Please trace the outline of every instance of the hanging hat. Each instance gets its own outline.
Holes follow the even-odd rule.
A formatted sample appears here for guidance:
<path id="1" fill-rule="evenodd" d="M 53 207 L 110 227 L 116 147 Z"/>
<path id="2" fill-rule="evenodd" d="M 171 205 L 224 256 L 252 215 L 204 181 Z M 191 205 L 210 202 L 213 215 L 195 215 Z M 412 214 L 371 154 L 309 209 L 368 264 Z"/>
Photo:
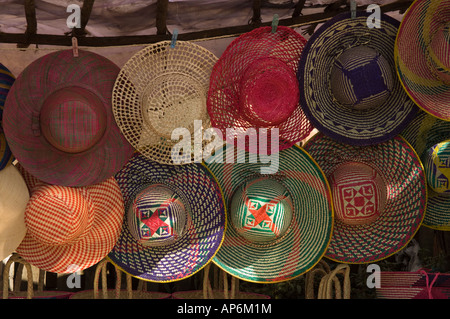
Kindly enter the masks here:
<path id="1" fill-rule="evenodd" d="M 101 183 L 82 187 L 71 187 L 47 184 L 34 178 L 18 164 L 18 168 L 32 193 L 25 210 L 24 220 L 27 228 L 26 234 L 23 240 L 17 248 L 17 253 L 29 263 L 40 269 L 56 273 L 71 273 L 88 268 L 99 262 L 110 252 L 118 237 L 121 229 L 124 212 L 124 206 L 122 194 L 116 180 L 112 177 Z"/>
<path id="2" fill-rule="evenodd" d="M 324 134 L 346 144 L 359 145 L 368 145 L 383 142 L 399 134 L 414 116 L 418 109 L 404 91 L 396 75 L 393 52 L 399 21 L 381 13 L 380 28 L 369 28 L 367 24 L 369 13 L 359 11 L 353 20 L 350 13 L 339 14 L 322 25 L 309 39 L 301 56 L 298 77 L 300 85 L 300 98 L 306 114 L 313 125 Z"/>
<path id="3" fill-rule="evenodd" d="M 11 164 L 14 159 L 8 144 L 3 133 L 3 129 L 1 124 L 3 115 L 3 111 L 6 99 L 11 87 L 15 80 L 14 76 L 4 65 L 0 63 L 0 132 L 1 130 L 0 137 L 0 153 L 2 156 L 0 159 L 0 170 L 7 166 Z"/>
<path id="4" fill-rule="evenodd" d="M 199 130 L 209 128 L 211 125 L 206 108 L 206 99 L 211 71 L 218 58 L 214 54 L 202 47 L 191 42 L 177 41 L 173 48 L 170 41 L 163 41 L 151 45 L 137 52 L 122 68 L 115 83 L 113 93 L 113 110 L 116 121 L 123 134 L 132 146 L 145 157 L 163 164 L 183 164 L 192 160 L 193 155 L 190 147 L 194 142 L 194 134 L 203 133 Z M 185 128 L 189 134 L 189 151 L 178 154 L 172 154 L 172 149 L 181 137 L 177 134 L 173 136 L 173 130 Z M 196 120 L 202 122 L 197 126 L 193 125 Z"/>
<path id="5" fill-rule="evenodd" d="M 443 120 L 450 121 L 450 20 L 450 0 L 435 1 L 424 0 L 413 2 L 413 3 L 403 17 L 398 33 L 395 48 L 395 60 L 399 77 L 407 93 L 419 107 L 430 114 Z"/>
<path id="6" fill-rule="evenodd" d="M 331 237 L 333 221 L 333 212 L 330 190 L 325 176 L 317 164 L 304 150 L 297 146 L 277 152 L 278 171 L 271 174 L 262 174 L 265 165 L 260 162 L 250 160 L 251 153 L 236 151 L 233 163 L 223 160 L 225 149 L 217 150 L 213 158 L 207 160 L 208 166 L 217 178 L 221 186 L 228 213 L 228 226 L 223 245 L 213 260 L 215 264 L 231 275 L 246 281 L 262 283 L 280 282 L 300 276 L 312 268 L 324 255 Z"/>
<path id="7" fill-rule="evenodd" d="M 119 68 L 112 62 L 97 54 L 81 50 L 78 57 L 74 57 L 71 49 L 48 54 L 32 62 L 18 77 L 11 88 L 6 101 L 3 117 L 3 125 L 7 141 L 15 157 L 28 172 L 46 183 L 67 186 L 83 186 L 100 183 L 114 175 L 132 155 L 133 149 L 126 141 L 115 123 L 111 109 L 111 93 Z"/>
<path id="8" fill-rule="evenodd" d="M 305 150 L 315 159 L 326 175 L 330 184 L 336 217 L 331 242 L 325 256 L 337 262 L 352 263 L 363 263 L 374 262 L 389 257 L 406 246 L 421 225 L 425 211 L 427 196 L 424 171 L 420 159 L 409 144 L 402 138 L 398 136 L 388 141 L 368 146 L 357 146 L 341 143 L 321 133 L 317 133 L 305 144 Z"/>
<path id="9" fill-rule="evenodd" d="M 26 226 L 24 220 L 24 216 L 25 208 L 30 198 L 26 183 L 17 168 L 12 165 L 8 165 L 4 169 L 0 170 L 0 261 L 4 259 L 16 250 L 26 234 Z"/>
<path id="10" fill-rule="evenodd" d="M 143 280 L 155 282 L 170 282 L 187 278 L 202 269 L 213 257 L 221 245 L 226 224 L 226 214 L 220 188 L 214 177 L 203 164 L 197 163 L 182 165 L 173 165 L 163 164 L 150 160 L 141 154 L 136 153 L 128 163 L 115 176 L 120 186 L 125 202 L 125 214 L 122 230 L 116 244 L 108 256 L 112 263 L 128 274 Z"/>
<path id="11" fill-rule="evenodd" d="M 424 166 L 428 191 L 427 209 L 424 218 L 423 225 L 434 229 L 450 231 L 450 186 L 449 182 L 450 178 L 450 122 L 439 119 L 427 113 L 422 111 L 416 117 L 401 134 L 412 146 L 419 156 Z"/>
<path id="12" fill-rule="evenodd" d="M 302 140 L 311 132 L 312 127 L 305 115 L 299 102 L 299 88 L 296 76 L 300 55 L 307 40 L 294 30 L 288 27 L 278 26 L 274 33 L 271 27 L 261 27 L 240 36 L 231 42 L 223 53 L 214 67 L 211 76 L 207 104 L 212 126 L 221 130 L 222 135 L 231 143 L 241 134 L 248 134 L 249 130 L 263 128 L 271 129 L 276 127 L 279 131 L 279 150 L 285 149 Z M 227 133 L 228 129 L 234 129 L 234 134 Z"/>

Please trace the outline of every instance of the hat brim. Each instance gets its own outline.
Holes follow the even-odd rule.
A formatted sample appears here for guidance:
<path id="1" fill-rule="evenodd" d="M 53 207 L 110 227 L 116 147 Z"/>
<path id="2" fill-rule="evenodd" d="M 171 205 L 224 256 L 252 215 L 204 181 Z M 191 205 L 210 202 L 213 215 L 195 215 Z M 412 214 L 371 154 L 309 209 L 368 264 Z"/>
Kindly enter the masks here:
<path id="1" fill-rule="evenodd" d="M 117 181 L 112 177 L 101 183 L 94 185 L 86 186 L 86 189 L 90 194 L 94 208 L 94 217 L 93 222 L 89 231 L 85 236 L 74 243 L 54 246 L 43 244 L 34 239 L 28 231 L 17 249 L 17 251 L 26 261 L 40 269 L 56 273 L 71 273 L 91 267 L 107 256 L 116 242 L 121 230 L 124 211 L 124 207 L 123 198 Z M 45 187 L 45 183 L 38 183 L 35 188 L 29 186 L 32 190 L 41 187 Z"/>
<path id="2" fill-rule="evenodd" d="M 450 122 L 439 119 L 423 111 L 422 110 L 400 135 L 411 144 L 423 162 L 426 151 L 434 145 L 450 138 Z M 450 197 L 445 195 L 434 192 L 431 188 L 427 186 L 428 192 L 427 209 L 425 215 L 423 225 L 430 228 L 445 231 L 450 231 L 450 213 Z"/>
<path id="3" fill-rule="evenodd" d="M 302 53 L 299 64 L 298 76 L 300 88 L 300 102 L 309 120 L 321 132 L 341 142 L 354 145 L 368 145 L 384 142 L 399 134 L 404 127 L 412 120 L 418 109 L 405 93 L 399 80 L 395 73 L 395 65 L 393 52 L 395 40 L 400 22 L 384 14 L 381 19 L 381 28 L 375 28 L 369 29 L 367 25 L 368 13 L 358 11 L 353 20 L 350 13 L 342 13 L 322 25 L 309 39 Z M 366 45 L 381 54 L 389 63 L 392 71 L 393 87 L 389 96 L 381 105 L 365 110 L 356 110 L 340 105 L 333 97 L 330 87 L 330 73 L 337 57 L 347 43 L 349 45 L 359 37 L 363 40 L 360 45 Z M 368 42 L 364 44 L 369 36 Z"/>
<path id="4" fill-rule="evenodd" d="M 450 85 L 444 83 L 436 78 L 433 74 L 428 65 L 427 58 L 428 54 L 426 45 L 430 42 L 430 36 L 438 25 L 437 21 L 443 20 L 440 16 L 447 17 L 450 12 L 450 1 L 421 1 L 415 0 L 403 17 L 398 33 L 394 50 L 396 68 L 398 75 L 405 90 L 412 100 L 424 111 L 436 117 L 446 121 L 450 121 L 450 111 L 449 107 L 450 95 Z"/>
<path id="5" fill-rule="evenodd" d="M 156 163 L 137 153 L 115 176 L 119 184 L 124 197 L 126 212 L 134 198 L 143 186 L 156 183 L 160 183 L 173 188 L 184 198 L 183 203 L 189 206 L 186 226 L 181 237 L 171 244 L 157 247 L 145 247 L 134 238 L 129 229 L 127 218 L 124 217 L 122 231 L 114 247 L 108 256 L 110 261 L 125 272 L 142 280 L 157 282 L 170 282 L 184 279 L 193 275 L 204 267 L 215 255 L 222 243 L 226 225 L 226 213 L 220 187 L 211 172 L 203 165 L 199 163 L 194 163 L 180 166 Z"/>
<path id="6" fill-rule="evenodd" d="M 353 264 L 373 262 L 387 258 L 405 247 L 413 237 L 421 225 L 424 217 L 427 200 L 427 193 L 424 170 L 420 159 L 408 142 L 399 136 L 383 143 L 367 146 L 355 146 L 341 143 L 321 133 L 317 133 L 308 141 L 304 147 L 320 166 L 328 177 L 338 165 L 350 162 L 364 163 L 376 169 L 383 178 L 387 186 L 386 202 L 383 210 L 376 220 L 370 224 L 360 225 L 350 225 L 336 219 L 334 225 L 333 235 L 325 257 L 335 261 Z"/>
<path id="7" fill-rule="evenodd" d="M 111 94 L 115 79 L 119 71 L 119 67 L 109 60 L 97 54 L 91 52 L 80 50 L 78 58 L 74 58 L 72 50 L 65 50 L 48 54 L 32 62 L 17 78 L 10 90 L 5 105 L 3 123 L 6 138 L 13 154 L 29 173 L 46 183 L 67 186 L 84 186 L 100 183 L 114 175 L 125 163 L 131 156 L 134 150 L 122 135 L 114 120 L 111 108 Z M 46 97 L 57 89 L 71 85 L 84 87 L 94 92 L 103 103 L 107 115 L 106 124 L 106 130 L 100 141 L 90 149 L 84 152 L 71 154 L 58 150 L 49 143 L 42 134 L 36 134 L 36 128 L 35 117 L 39 115 L 43 101 Z"/>
<path id="8" fill-rule="evenodd" d="M 281 182 L 290 193 L 293 201 L 294 212 L 291 223 L 285 234 L 274 242 L 264 243 L 254 243 L 242 237 L 232 225 L 231 216 L 232 212 L 228 212 L 228 226 L 223 245 L 213 260 L 216 265 L 228 273 L 242 280 L 261 283 L 274 283 L 292 279 L 305 273 L 317 264 L 324 254 L 330 241 L 333 225 L 333 209 L 331 199 L 331 193 L 325 176 L 318 165 L 303 149 L 295 145 L 279 152 L 279 170 L 273 174 L 266 174 L 270 178 L 275 178 Z M 214 160 L 207 164 L 217 179 L 222 188 L 225 202 L 229 207 L 232 196 L 237 188 L 248 179 L 260 175 L 261 169 L 265 164 L 249 161 L 248 152 L 235 152 L 234 163 L 226 163 L 225 158 L 225 148 L 216 151 L 214 158 L 223 158 L 222 164 Z"/>

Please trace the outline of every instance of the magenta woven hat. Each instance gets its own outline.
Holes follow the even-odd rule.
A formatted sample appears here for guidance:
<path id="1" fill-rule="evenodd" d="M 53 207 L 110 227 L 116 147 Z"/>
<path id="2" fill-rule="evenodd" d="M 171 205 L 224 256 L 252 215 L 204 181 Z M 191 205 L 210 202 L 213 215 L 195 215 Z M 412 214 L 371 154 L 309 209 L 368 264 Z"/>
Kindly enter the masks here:
<path id="1" fill-rule="evenodd" d="M 307 40 L 291 28 L 279 26 L 274 33 L 271 27 L 261 27 L 240 36 L 231 42 L 214 66 L 210 78 L 210 84 L 207 101 L 207 106 L 212 126 L 221 130 L 223 135 L 230 142 L 241 133 L 248 134 L 248 129 L 268 128 L 279 128 L 279 150 L 288 148 L 307 137 L 312 130 L 312 126 L 307 119 L 299 103 L 300 98 L 298 81 L 296 77 L 300 55 Z M 227 132 L 229 128 L 235 130 L 235 135 L 231 136 Z"/>
<path id="2" fill-rule="evenodd" d="M 65 186 L 85 186 L 99 183 L 114 175 L 128 160 L 134 151 L 131 145 L 125 140 L 116 124 L 112 113 L 111 100 L 113 86 L 120 69 L 111 61 L 95 53 L 79 50 L 79 57 L 74 57 L 71 49 L 48 54 L 32 62 L 17 78 L 10 90 L 4 107 L 3 124 L 5 135 L 13 155 L 30 174 L 47 183 Z"/>

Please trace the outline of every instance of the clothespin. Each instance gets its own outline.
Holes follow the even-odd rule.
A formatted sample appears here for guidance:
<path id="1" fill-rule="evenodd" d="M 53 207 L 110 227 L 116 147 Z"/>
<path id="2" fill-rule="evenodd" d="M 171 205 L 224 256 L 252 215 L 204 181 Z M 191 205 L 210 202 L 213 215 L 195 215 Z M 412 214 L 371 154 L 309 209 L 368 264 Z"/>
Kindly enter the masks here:
<path id="1" fill-rule="evenodd" d="M 350 2 L 351 18 L 351 19 L 355 19 L 356 18 L 356 14 L 357 6 L 356 0 L 351 0 Z"/>
<path id="2" fill-rule="evenodd" d="M 173 31 L 170 47 L 173 48 L 175 47 L 177 39 L 178 34 L 178 30 L 176 29 L 173 30 Z"/>
<path id="3" fill-rule="evenodd" d="M 278 26 L 279 18 L 278 14 L 274 14 L 272 22 L 272 31 L 270 32 L 275 33 L 276 31 Z"/>
<path id="4" fill-rule="evenodd" d="M 72 45 L 73 55 L 74 57 L 78 57 L 78 42 L 76 37 L 72 37 Z"/>

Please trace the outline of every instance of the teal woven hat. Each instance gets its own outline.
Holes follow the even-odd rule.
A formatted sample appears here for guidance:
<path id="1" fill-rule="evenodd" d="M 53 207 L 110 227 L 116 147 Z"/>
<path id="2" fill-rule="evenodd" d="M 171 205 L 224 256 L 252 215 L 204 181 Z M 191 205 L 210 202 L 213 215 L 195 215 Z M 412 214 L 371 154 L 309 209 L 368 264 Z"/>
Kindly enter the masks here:
<path id="1" fill-rule="evenodd" d="M 428 194 L 427 208 L 424 219 L 423 225 L 434 229 L 450 231 L 450 187 L 449 183 L 450 175 L 449 169 L 450 147 L 450 122 L 438 118 L 423 111 L 422 110 L 401 134 L 413 147 L 421 159 L 425 169 Z"/>
<path id="2" fill-rule="evenodd" d="M 216 177 L 222 189 L 228 213 L 228 224 L 223 244 L 212 261 L 226 272 L 242 280 L 261 283 L 269 283 L 285 281 L 303 274 L 312 268 L 323 256 L 328 246 L 331 237 L 333 222 L 333 210 L 330 190 L 325 176 L 315 161 L 300 147 L 294 146 L 278 152 L 279 160 L 278 172 L 270 174 L 261 174 L 261 169 L 265 164 L 250 160 L 249 154 L 243 151 L 235 152 L 234 162 L 225 161 L 226 148 L 216 150 L 216 154 L 206 160 L 207 165 Z"/>
<path id="3" fill-rule="evenodd" d="M 387 258 L 405 247 L 413 237 L 421 225 L 425 214 L 427 195 L 424 170 L 421 161 L 411 146 L 406 140 L 399 136 L 385 142 L 368 146 L 357 146 L 341 143 L 319 132 L 306 142 L 305 149 L 318 163 L 326 175 L 330 184 L 335 212 L 335 219 L 332 238 L 325 256 L 333 261 L 355 264 L 374 262 Z"/>

